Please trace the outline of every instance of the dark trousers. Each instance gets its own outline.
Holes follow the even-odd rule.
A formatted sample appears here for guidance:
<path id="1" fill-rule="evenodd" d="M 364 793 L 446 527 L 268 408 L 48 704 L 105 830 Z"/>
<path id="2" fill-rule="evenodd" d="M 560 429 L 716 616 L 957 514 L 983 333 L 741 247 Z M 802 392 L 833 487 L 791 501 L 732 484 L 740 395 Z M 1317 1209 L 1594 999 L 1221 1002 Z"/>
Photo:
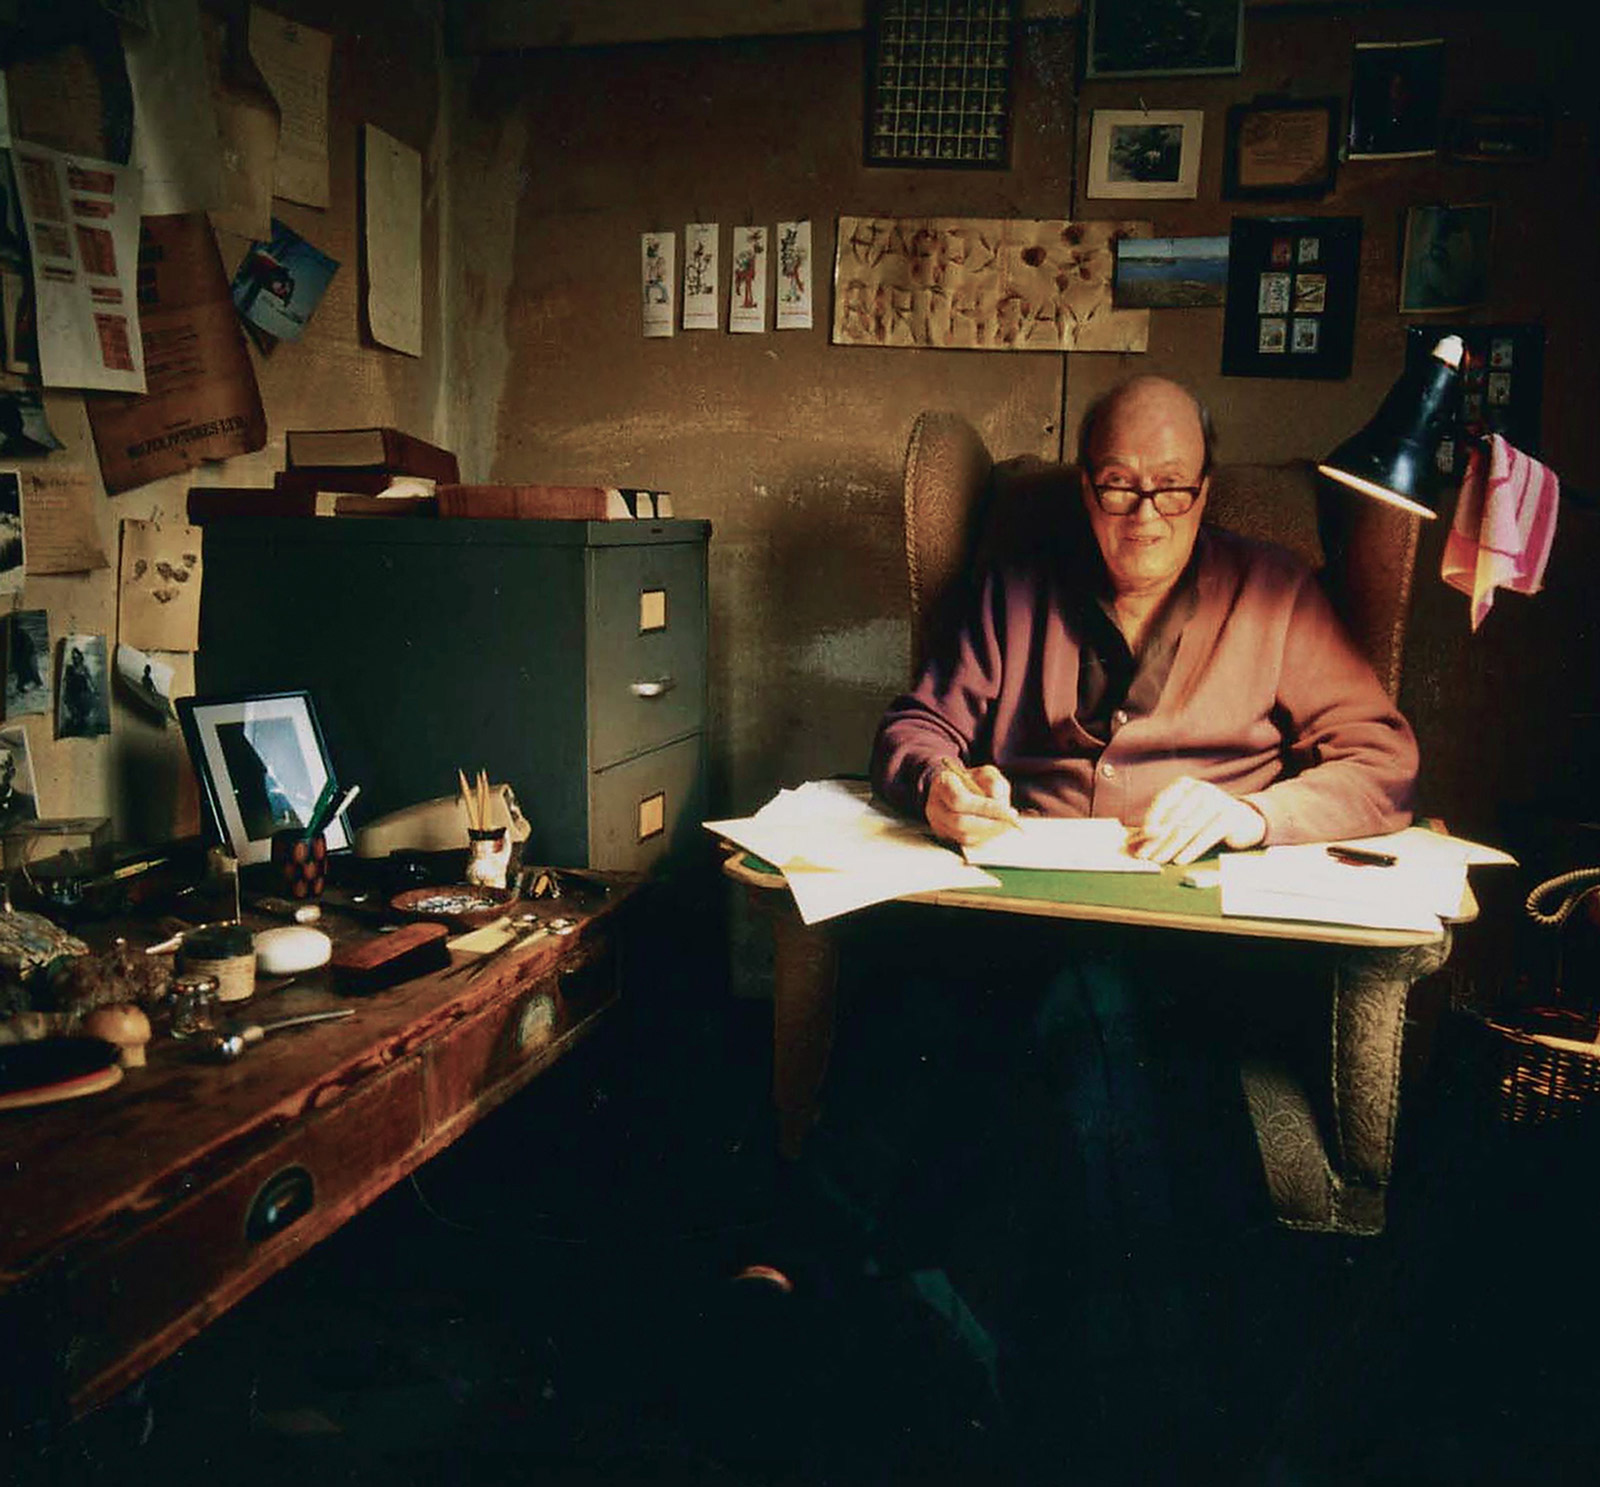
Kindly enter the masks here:
<path id="1" fill-rule="evenodd" d="M 954 1341 L 974 1354 L 1013 1419 L 1039 1481 L 1069 1472 L 1082 1481 L 1200 1480 L 1218 1410 L 1205 1340 L 1220 1304 L 1213 1267 L 1238 1224 L 1263 1218 L 1267 1204 L 1230 1045 L 1218 1032 L 1215 996 L 1242 973 L 1236 960 L 1186 938 L 958 915 L 947 923 L 925 911 L 897 910 L 863 924 L 844 949 L 845 1004 L 820 1127 L 806 1157 L 807 1173 L 837 1250 L 878 1273 L 913 1277 L 945 1315 Z"/>

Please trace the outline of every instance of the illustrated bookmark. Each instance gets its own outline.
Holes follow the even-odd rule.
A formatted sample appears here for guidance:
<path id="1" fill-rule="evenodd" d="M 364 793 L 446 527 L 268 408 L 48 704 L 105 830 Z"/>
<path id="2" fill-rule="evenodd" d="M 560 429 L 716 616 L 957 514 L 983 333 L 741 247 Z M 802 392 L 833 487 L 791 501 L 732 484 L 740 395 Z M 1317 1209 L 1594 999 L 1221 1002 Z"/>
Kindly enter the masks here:
<path id="1" fill-rule="evenodd" d="M 719 225 L 714 223 L 694 223 L 685 227 L 685 256 L 683 280 L 683 329 L 715 329 L 719 328 L 718 287 Z"/>
<path id="2" fill-rule="evenodd" d="M 763 332 L 766 327 L 766 289 L 767 229 L 763 227 L 742 227 L 735 230 L 733 262 L 733 282 L 730 300 L 729 331 L 734 332 Z"/>
<path id="3" fill-rule="evenodd" d="M 811 277 L 812 243 L 810 220 L 777 223 L 777 301 L 776 324 L 778 329 L 809 329 L 813 327 Z"/>
<path id="4" fill-rule="evenodd" d="M 674 335 L 675 238 L 673 234 L 649 232 L 642 234 L 641 249 L 643 333 L 646 338 L 669 337 Z"/>

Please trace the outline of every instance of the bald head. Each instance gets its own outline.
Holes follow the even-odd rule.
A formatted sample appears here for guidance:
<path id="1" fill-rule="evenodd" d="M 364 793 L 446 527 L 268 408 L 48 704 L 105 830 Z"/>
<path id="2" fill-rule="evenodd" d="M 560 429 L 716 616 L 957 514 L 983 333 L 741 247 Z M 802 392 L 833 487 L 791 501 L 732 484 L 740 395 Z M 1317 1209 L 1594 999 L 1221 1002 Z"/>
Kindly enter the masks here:
<path id="1" fill-rule="evenodd" d="M 1197 432 L 1203 451 L 1202 474 L 1211 468 L 1215 432 L 1209 412 L 1188 389 L 1171 379 L 1153 375 L 1140 375 L 1122 382 L 1097 398 L 1087 409 L 1080 425 L 1077 463 L 1086 470 L 1094 465 L 1107 429 L 1125 426 L 1137 429 L 1165 428 L 1184 434 Z"/>

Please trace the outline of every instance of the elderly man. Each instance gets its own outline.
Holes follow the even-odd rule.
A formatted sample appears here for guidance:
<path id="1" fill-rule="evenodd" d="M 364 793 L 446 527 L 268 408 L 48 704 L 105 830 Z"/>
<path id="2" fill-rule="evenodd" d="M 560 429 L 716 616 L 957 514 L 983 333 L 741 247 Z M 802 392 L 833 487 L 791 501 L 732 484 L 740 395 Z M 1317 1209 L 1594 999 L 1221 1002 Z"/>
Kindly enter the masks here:
<path id="1" fill-rule="evenodd" d="M 934 658 L 912 691 L 889 707 L 873 751 L 872 778 L 886 800 L 925 817 L 939 836 L 970 845 L 1020 809 L 1049 815 L 1114 816 L 1130 827 L 1135 852 L 1157 861 L 1190 862 L 1210 849 L 1355 836 L 1406 825 L 1418 759 L 1413 735 L 1339 624 L 1309 569 L 1290 553 L 1201 525 L 1211 476 L 1208 419 L 1188 391 L 1164 378 L 1140 377 L 1120 386 L 1089 410 L 1081 435 L 1079 483 L 1093 549 L 1067 511 L 1059 550 L 1022 554 L 984 576 L 980 603 L 947 652 Z"/>
<path id="2" fill-rule="evenodd" d="M 934 951 L 925 918 L 913 934 L 894 934 L 852 1005 L 858 1018 L 842 1040 L 818 1145 L 829 1188 L 868 1220 L 874 1246 L 903 1243 L 914 1273 L 945 1267 L 997 1343 L 1008 1406 L 1022 1405 L 1045 1480 L 1071 1455 L 1085 1480 L 1182 1480 L 1204 1469 L 1199 1438 L 1218 1418 L 1191 1304 L 1210 1284 L 1194 1277 L 1203 1229 L 1226 1255 L 1231 1225 L 1265 1205 L 1235 1068 L 1219 1046 L 1212 993 L 1250 979 L 1273 953 L 1114 927 L 1059 934 L 1011 921 L 980 926 L 968 916 Z M 1140 376 L 1100 399 L 1083 421 L 1077 489 L 1065 488 L 1057 540 L 1001 555 L 978 579 L 971 612 L 945 637 L 911 691 L 890 705 L 873 744 L 872 777 L 879 794 L 953 843 L 972 844 L 1021 812 L 1120 819 L 1137 855 L 1185 864 L 1214 849 L 1344 837 L 1396 829 L 1408 823 L 1418 756 L 1412 732 L 1340 625 L 1309 567 L 1289 552 L 1202 525 L 1210 482 L 1210 421 L 1190 393 L 1167 379 Z M 1127 1428 L 1084 1432 L 1062 1404 L 1100 1391 L 1102 1422 L 1129 1408 Z M 1153 1438 L 1133 1421 L 1158 1396 L 1172 1456 L 1152 1472 Z M 1084 1454 L 1109 1445 L 1134 1455 L 1091 1461 Z"/>

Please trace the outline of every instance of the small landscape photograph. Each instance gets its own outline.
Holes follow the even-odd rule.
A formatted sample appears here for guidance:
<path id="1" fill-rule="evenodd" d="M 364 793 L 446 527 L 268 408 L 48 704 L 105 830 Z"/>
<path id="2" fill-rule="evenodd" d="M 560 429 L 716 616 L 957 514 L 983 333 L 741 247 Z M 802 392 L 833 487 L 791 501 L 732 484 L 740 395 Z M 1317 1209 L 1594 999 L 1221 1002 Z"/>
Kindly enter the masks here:
<path id="1" fill-rule="evenodd" d="M 1116 246 L 1114 304 L 1120 308 L 1190 308 L 1225 304 L 1230 240 L 1227 236 L 1182 238 L 1121 239 Z"/>

